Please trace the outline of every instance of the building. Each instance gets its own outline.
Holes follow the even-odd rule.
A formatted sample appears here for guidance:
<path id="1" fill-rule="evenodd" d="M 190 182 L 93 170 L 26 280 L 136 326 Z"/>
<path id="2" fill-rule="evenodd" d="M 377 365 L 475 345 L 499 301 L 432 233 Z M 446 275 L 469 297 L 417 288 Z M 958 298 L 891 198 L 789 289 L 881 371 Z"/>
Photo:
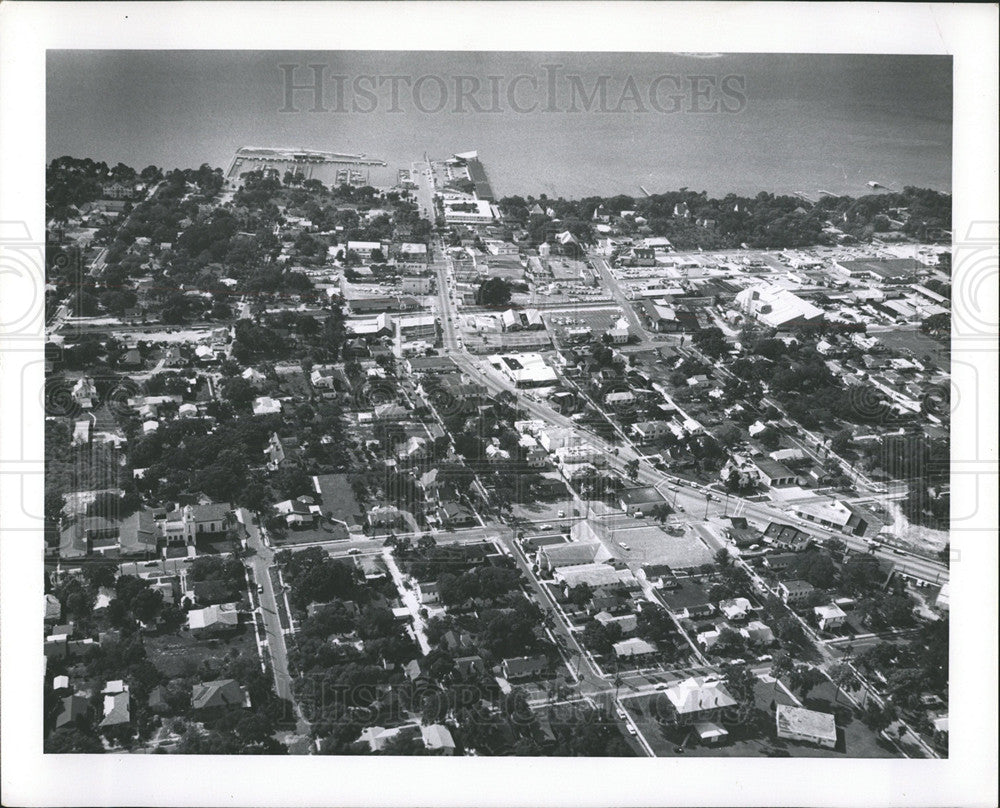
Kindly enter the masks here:
<path id="1" fill-rule="evenodd" d="M 795 506 L 794 513 L 798 517 L 847 534 L 862 537 L 876 535 L 884 525 L 876 516 L 866 509 L 857 505 L 836 500 L 822 500 L 815 503 L 802 503 Z"/>
<path id="2" fill-rule="evenodd" d="M 236 630 L 239 624 L 239 618 L 236 603 L 228 604 L 214 604 L 201 609 L 195 609 L 187 612 L 187 623 L 189 630 L 207 633 L 224 633 Z"/>
<path id="3" fill-rule="evenodd" d="M 113 694 L 105 694 L 103 708 L 104 717 L 100 723 L 101 728 L 118 726 L 130 723 L 130 693 L 125 689 Z"/>
<path id="4" fill-rule="evenodd" d="M 532 678 L 538 678 L 548 671 L 549 666 L 547 658 L 541 655 L 528 656 L 504 659 L 501 664 L 502 676 L 509 681 L 515 681 Z"/>
<path id="5" fill-rule="evenodd" d="M 633 432 L 638 440 L 645 442 L 660 440 L 670 434 L 674 434 L 674 428 L 671 421 L 657 420 L 655 421 L 645 421 L 634 423 L 632 427 Z"/>
<path id="6" fill-rule="evenodd" d="M 823 311 L 811 303 L 800 298 L 784 288 L 771 284 L 760 284 L 741 291 L 736 297 L 736 302 L 740 309 L 770 328 L 785 329 L 820 323 L 823 318 Z"/>
<path id="7" fill-rule="evenodd" d="M 426 315 L 416 315 L 398 318 L 398 329 L 401 338 L 405 340 L 436 339 L 438 331 L 437 318 L 432 314 Z"/>
<path id="8" fill-rule="evenodd" d="M 445 755 L 450 755 L 454 754 L 455 744 L 450 732 L 446 727 L 440 724 L 432 724 L 431 726 L 421 726 L 421 736 L 425 746 L 428 750 L 433 751 L 440 752 Z"/>
<path id="9" fill-rule="evenodd" d="M 752 609 L 752 605 L 748 599 L 741 597 L 732 599 L 719 601 L 718 609 L 727 620 L 742 620 L 746 618 Z"/>
<path id="10" fill-rule="evenodd" d="M 381 255 L 379 257 L 384 261 L 388 253 L 388 244 L 383 242 L 373 241 L 348 241 L 346 247 L 348 252 L 352 252 L 356 253 L 359 259 L 365 262 L 369 262 L 373 260 L 373 254 L 377 252 Z"/>
<path id="11" fill-rule="evenodd" d="M 207 504 L 187 505 L 177 510 L 169 512 L 159 524 L 160 535 L 171 544 L 193 544 L 197 537 L 224 534 L 230 525 L 231 509 L 227 503 L 208 503 Z"/>
<path id="12" fill-rule="evenodd" d="M 640 638 L 631 638 L 613 644 L 613 650 L 617 659 L 638 659 L 650 657 L 657 653 L 657 649 L 655 645 Z"/>
<path id="13" fill-rule="evenodd" d="M 835 748 L 837 743 L 837 731 L 835 717 L 829 714 L 790 705 L 778 704 L 776 710 L 776 725 L 778 738 L 814 744 L 827 748 Z"/>
<path id="14" fill-rule="evenodd" d="M 490 357 L 491 364 L 503 373 L 519 388 L 528 388 L 553 385 L 557 382 L 557 376 L 554 370 L 548 365 L 540 354 L 534 353 L 518 353 L 497 355 Z"/>
<path id="15" fill-rule="evenodd" d="M 738 704 L 729 693 L 722 682 L 702 677 L 691 677 L 681 682 L 675 684 L 663 691 L 671 710 L 680 721 L 690 723 L 717 720 L 722 712 Z"/>
<path id="16" fill-rule="evenodd" d="M 234 706 L 247 708 L 251 706 L 250 696 L 247 690 L 232 679 L 225 679 L 195 684 L 192 689 L 191 705 L 193 710 L 203 710 L 225 708 Z"/>
<path id="17" fill-rule="evenodd" d="M 662 505 L 666 505 L 666 499 L 653 485 L 622 490 L 619 496 L 621 509 L 630 516 L 639 516 L 650 513 L 653 508 Z"/>
<path id="18" fill-rule="evenodd" d="M 766 539 L 770 539 L 770 543 L 775 547 L 793 552 L 797 552 L 807 549 L 812 542 L 811 535 L 793 526 L 785 524 L 772 522 L 768 525 L 763 534 Z"/>
<path id="19" fill-rule="evenodd" d="M 405 294 L 413 294 L 426 295 L 431 293 L 434 285 L 433 277 L 425 276 L 408 276 L 401 279 L 401 291 Z"/>
<path id="20" fill-rule="evenodd" d="M 282 406 L 281 402 L 265 395 L 254 399 L 252 406 L 252 411 L 255 416 L 277 414 L 282 411 Z"/>
<path id="21" fill-rule="evenodd" d="M 769 487 L 773 487 L 796 484 L 797 475 L 781 463 L 766 457 L 759 456 L 750 459 L 755 469 L 758 480 Z"/>
<path id="22" fill-rule="evenodd" d="M 814 607 L 813 611 L 821 630 L 826 631 L 840 627 L 846 622 L 846 614 L 840 607 L 835 604 L 826 605 Z"/>
<path id="23" fill-rule="evenodd" d="M 816 589 L 808 582 L 800 580 L 791 580 L 789 581 L 783 581 L 778 584 L 778 591 L 781 598 L 786 604 L 793 604 L 801 602 L 810 596 Z"/>

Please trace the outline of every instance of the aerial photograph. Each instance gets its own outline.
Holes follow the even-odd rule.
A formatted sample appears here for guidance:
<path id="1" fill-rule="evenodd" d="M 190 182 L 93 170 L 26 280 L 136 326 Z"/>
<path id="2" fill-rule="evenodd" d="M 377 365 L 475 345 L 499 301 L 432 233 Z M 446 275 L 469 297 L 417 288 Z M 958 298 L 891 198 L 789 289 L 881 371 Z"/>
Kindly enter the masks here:
<path id="1" fill-rule="evenodd" d="M 45 65 L 44 621 L 24 610 L 44 639 L 44 749 L 45 753 L 678 758 L 948 758 L 952 231 L 952 57 L 914 55 L 405 51 L 47 50 Z"/>

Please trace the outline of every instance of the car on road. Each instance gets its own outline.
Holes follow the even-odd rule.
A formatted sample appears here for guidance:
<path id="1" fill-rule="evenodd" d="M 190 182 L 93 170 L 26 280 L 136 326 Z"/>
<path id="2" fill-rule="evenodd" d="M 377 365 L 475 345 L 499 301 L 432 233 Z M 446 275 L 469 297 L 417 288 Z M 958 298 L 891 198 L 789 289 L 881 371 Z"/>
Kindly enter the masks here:
<path id="1" fill-rule="evenodd" d="M 616 713 L 619 718 L 623 720 L 627 720 L 627 714 L 622 707 L 616 708 Z"/>
<path id="2" fill-rule="evenodd" d="M 765 654 L 757 657 L 757 662 L 769 662 L 773 660 L 773 656 L 769 654 Z"/>
<path id="3" fill-rule="evenodd" d="M 553 525 L 549 524 L 544 524 L 539 526 L 539 530 L 542 531 L 550 531 L 554 529 Z"/>
<path id="4" fill-rule="evenodd" d="M 563 510 L 559 510 L 556 515 L 560 518 L 564 518 L 565 516 L 565 511 Z"/>
<path id="5" fill-rule="evenodd" d="M 350 555 L 357 555 L 361 554 L 362 551 L 358 548 L 351 548 L 346 552 Z"/>
<path id="6" fill-rule="evenodd" d="M 633 725 L 629 724 L 628 726 L 627 724 L 627 730 L 629 734 L 633 736 L 637 736 L 637 730 Z"/>
<path id="7" fill-rule="evenodd" d="M 257 592 L 260 593 L 258 594 L 263 593 L 264 589 L 263 585 L 261 584 L 260 583 L 257 587 Z"/>

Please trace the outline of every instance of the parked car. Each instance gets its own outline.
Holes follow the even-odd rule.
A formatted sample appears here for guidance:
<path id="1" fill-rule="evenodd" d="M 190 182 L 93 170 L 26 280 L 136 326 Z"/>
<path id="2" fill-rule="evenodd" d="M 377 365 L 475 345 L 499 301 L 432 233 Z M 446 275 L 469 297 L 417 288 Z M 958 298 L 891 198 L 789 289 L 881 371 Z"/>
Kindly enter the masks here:
<path id="1" fill-rule="evenodd" d="M 542 531 L 549 531 L 553 530 L 553 525 L 549 524 L 544 524 L 540 526 L 539 525 L 539 530 Z"/>
<path id="2" fill-rule="evenodd" d="M 357 555 L 361 553 L 361 550 L 358 548 L 352 548 L 348 550 L 348 554 L 351 555 Z"/>

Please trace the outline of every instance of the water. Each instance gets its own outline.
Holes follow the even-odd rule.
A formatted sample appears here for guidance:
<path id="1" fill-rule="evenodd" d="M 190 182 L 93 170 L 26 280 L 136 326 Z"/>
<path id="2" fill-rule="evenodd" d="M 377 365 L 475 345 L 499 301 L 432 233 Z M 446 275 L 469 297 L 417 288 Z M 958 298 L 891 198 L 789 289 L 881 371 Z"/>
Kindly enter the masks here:
<path id="1" fill-rule="evenodd" d="M 712 194 L 802 191 L 814 197 L 819 189 L 853 195 L 869 194 L 869 179 L 896 188 L 911 185 L 951 191 L 951 59 L 944 57 L 809 55 L 729 55 L 710 58 L 653 54 L 118 52 L 49 51 L 47 158 L 67 154 L 142 167 L 152 163 L 167 168 L 209 164 L 226 169 L 240 145 L 301 147 L 365 154 L 388 161 L 387 180 L 425 154 L 441 158 L 458 151 L 477 149 L 498 195 L 526 194 L 573 197 L 662 191 L 687 187 Z M 403 83 L 394 112 L 388 79 L 376 96 L 375 111 L 312 112 L 313 93 L 300 91 L 291 99 L 298 112 L 281 112 L 286 101 L 281 64 L 298 65 L 291 77 L 301 85 L 313 79 L 308 64 L 325 64 L 324 104 L 334 109 L 338 102 L 332 76 L 345 75 L 348 89 L 358 76 L 442 77 L 449 102 L 441 112 L 421 112 Z M 658 76 L 679 76 L 686 109 L 692 102 L 689 77 L 704 74 L 717 84 L 726 76 L 743 77 L 746 101 L 738 113 L 657 112 L 650 104 L 650 90 L 663 109 L 673 82 L 656 81 Z M 645 112 L 626 99 L 621 112 L 585 110 L 586 100 L 572 94 L 573 75 L 588 95 L 606 75 L 609 111 L 619 104 L 630 76 Z M 482 89 L 472 96 L 484 110 L 498 105 L 500 112 L 475 111 L 469 98 L 456 110 L 456 76 L 479 80 Z M 422 82 L 424 109 L 437 104 L 437 78 Z M 514 110 L 506 91 L 518 75 L 513 104 L 539 103 L 539 109 L 523 114 Z M 548 76 L 556 75 L 556 112 L 546 111 Z M 369 105 L 369 97 L 350 92 L 347 104 Z M 702 104 L 737 101 L 717 93 Z M 502 91 L 492 96 L 491 75 Z"/>

